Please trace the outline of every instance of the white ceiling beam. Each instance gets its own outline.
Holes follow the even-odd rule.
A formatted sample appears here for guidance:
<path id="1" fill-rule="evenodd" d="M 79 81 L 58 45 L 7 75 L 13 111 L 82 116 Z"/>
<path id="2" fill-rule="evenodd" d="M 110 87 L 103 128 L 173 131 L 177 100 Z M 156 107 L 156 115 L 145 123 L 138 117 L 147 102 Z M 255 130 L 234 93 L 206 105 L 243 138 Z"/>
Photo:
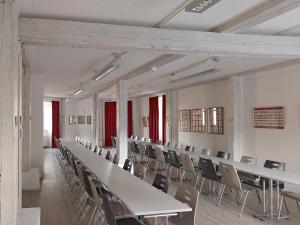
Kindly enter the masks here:
<path id="1" fill-rule="evenodd" d="M 239 33 L 243 32 L 256 25 L 260 24 L 289 11 L 298 7 L 300 7 L 300 0 L 268 0 L 252 8 L 238 16 L 231 19 L 231 20 L 227 21 L 222 24 L 210 29 L 211 32 L 220 32 L 235 33 Z"/>
<path id="2" fill-rule="evenodd" d="M 155 52 L 178 54 L 182 54 L 205 53 L 217 55 L 243 56 L 277 58 L 300 58 L 300 37 L 285 37 L 220 33 L 164 29 L 130 26 L 80 22 L 59 20 L 35 19 L 21 18 L 19 33 L 22 43 L 26 45 L 59 46 L 94 48 L 104 49 L 102 48 L 129 50 L 156 51 Z"/>

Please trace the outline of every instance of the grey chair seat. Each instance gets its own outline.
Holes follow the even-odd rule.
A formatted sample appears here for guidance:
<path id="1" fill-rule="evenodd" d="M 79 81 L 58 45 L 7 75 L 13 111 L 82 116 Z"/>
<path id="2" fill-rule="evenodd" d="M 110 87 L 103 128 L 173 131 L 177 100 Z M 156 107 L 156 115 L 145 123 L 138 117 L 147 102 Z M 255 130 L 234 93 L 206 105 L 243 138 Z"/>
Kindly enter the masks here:
<path id="1" fill-rule="evenodd" d="M 244 184 L 246 183 L 241 183 L 242 190 L 246 191 L 250 191 L 255 190 L 260 188 L 257 187 L 252 185 Z"/>
<path id="2" fill-rule="evenodd" d="M 133 217 L 129 218 L 121 218 L 116 220 L 117 225 L 142 225 L 144 224 L 140 222 L 140 221 Z"/>

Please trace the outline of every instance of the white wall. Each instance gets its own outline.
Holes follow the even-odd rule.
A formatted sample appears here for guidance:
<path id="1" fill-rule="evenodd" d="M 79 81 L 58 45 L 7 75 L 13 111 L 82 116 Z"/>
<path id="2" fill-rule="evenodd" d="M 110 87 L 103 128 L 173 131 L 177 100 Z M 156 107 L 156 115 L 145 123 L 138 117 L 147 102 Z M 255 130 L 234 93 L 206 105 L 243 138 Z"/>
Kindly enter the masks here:
<path id="1" fill-rule="evenodd" d="M 77 136 L 79 136 L 85 139 L 94 143 L 95 140 L 92 140 L 94 136 L 93 131 L 93 127 L 95 123 L 94 112 L 94 97 L 91 97 L 80 100 L 71 100 L 67 102 L 64 103 L 64 108 L 65 122 L 63 126 L 64 126 L 64 137 L 73 138 Z M 77 117 L 78 116 L 92 116 L 92 125 L 88 125 L 85 120 L 85 124 L 81 124 L 71 125 L 69 123 L 69 116 L 73 115 Z"/>
<path id="2" fill-rule="evenodd" d="M 223 80 L 215 82 L 204 84 L 188 88 L 178 90 L 178 110 L 203 108 L 216 107 L 224 107 L 224 135 L 190 132 L 179 132 L 179 144 L 195 146 L 196 151 L 201 151 L 202 148 L 210 148 L 215 151 L 221 150 L 228 151 L 228 122 L 229 114 L 228 116 L 229 108 L 229 80 Z"/>
<path id="3" fill-rule="evenodd" d="M 31 168 L 39 168 L 41 173 L 41 176 L 43 176 L 43 160 L 44 162 L 43 155 L 43 89 L 43 78 L 40 76 L 32 76 L 31 79 L 31 135 L 31 151 L 27 154 L 23 155 L 23 157 L 30 157 L 30 160 Z"/>
<path id="4" fill-rule="evenodd" d="M 254 153 L 258 158 L 259 164 L 263 164 L 266 159 L 270 159 L 287 163 L 287 170 L 296 173 L 300 173 L 300 165 L 299 161 L 300 155 L 300 90 L 299 86 L 300 82 L 300 65 L 267 72 L 261 73 L 256 75 L 250 76 L 244 78 L 244 88 L 247 89 L 248 94 L 244 94 L 243 98 L 245 103 L 253 101 L 253 100 L 248 101 L 249 97 L 254 99 L 254 104 L 245 104 L 245 108 L 247 113 L 244 120 L 243 139 L 243 153 Z M 253 106 L 259 107 L 262 106 L 285 106 L 285 126 L 284 130 L 274 129 L 257 129 L 253 128 L 252 115 Z M 250 96 L 249 89 L 254 90 Z"/>

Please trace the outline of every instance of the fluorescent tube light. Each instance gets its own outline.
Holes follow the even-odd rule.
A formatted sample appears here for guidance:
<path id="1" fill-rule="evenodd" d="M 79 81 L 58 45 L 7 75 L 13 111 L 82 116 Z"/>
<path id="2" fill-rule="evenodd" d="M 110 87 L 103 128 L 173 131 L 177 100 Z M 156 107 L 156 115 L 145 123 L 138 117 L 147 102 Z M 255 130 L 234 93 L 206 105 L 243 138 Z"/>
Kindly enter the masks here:
<path id="1" fill-rule="evenodd" d="M 75 96 L 83 92 L 83 90 L 81 89 L 79 90 L 78 91 L 74 93 L 74 97 Z"/>
<path id="2" fill-rule="evenodd" d="M 201 13 L 208 9 L 217 3 L 221 1 L 219 0 L 195 0 L 189 4 L 185 9 L 188 12 L 197 13 Z"/>
<path id="3" fill-rule="evenodd" d="M 68 99 L 65 99 L 65 103 L 66 102 L 70 101 L 70 98 L 66 98 Z"/>
<path id="4" fill-rule="evenodd" d="M 120 67 L 120 65 L 113 65 L 107 69 L 103 71 L 94 78 L 93 80 L 97 81 L 101 79 L 107 75 Z"/>

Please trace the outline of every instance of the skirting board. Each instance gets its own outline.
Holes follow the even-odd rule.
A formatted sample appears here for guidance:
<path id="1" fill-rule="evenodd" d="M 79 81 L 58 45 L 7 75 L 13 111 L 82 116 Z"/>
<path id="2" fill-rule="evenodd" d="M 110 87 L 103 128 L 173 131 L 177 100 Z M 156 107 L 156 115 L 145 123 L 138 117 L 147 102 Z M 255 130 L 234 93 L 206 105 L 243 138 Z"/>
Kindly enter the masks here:
<path id="1" fill-rule="evenodd" d="M 38 168 L 33 168 L 28 171 L 22 173 L 22 190 L 29 191 L 39 191 L 40 189 L 40 172 Z"/>
<path id="2" fill-rule="evenodd" d="M 39 208 L 22 208 L 21 211 L 20 215 L 21 217 L 21 225 L 40 225 L 41 209 Z"/>

